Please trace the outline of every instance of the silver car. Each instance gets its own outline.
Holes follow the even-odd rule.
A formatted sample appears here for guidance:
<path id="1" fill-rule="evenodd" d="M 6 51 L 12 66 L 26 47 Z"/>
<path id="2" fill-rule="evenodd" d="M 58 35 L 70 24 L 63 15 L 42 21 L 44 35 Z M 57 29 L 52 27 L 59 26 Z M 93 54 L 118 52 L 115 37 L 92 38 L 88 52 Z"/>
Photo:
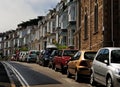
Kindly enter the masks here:
<path id="1" fill-rule="evenodd" d="M 96 83 L 99 83 L 106 86 L 107 87 L 120 87 L 120 48 L 111 47 L 107 47 L 105 48 L 101 48 L 97 53 L 94 59 L 93 64 L 91 68 L 91 73 L 90 84 L 92 85 L 96 85 Z"/>

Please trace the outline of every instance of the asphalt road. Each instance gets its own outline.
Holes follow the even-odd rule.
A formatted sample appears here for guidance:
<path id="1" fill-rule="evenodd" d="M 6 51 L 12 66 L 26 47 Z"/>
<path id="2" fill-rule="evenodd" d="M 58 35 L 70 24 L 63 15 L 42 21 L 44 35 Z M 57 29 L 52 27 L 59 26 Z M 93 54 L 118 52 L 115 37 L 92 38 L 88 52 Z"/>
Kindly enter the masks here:
<path id="1" fill-rule="evenodd" d="M 0 63 L 0 87 L 10 87 L 10 80 L 9 79 L 6 71 L 5 68 L 1 62 Z"/>
<path id="2" fill-rule="evenodd" d="M 89 83 L 87 82 L 89 81 L 83 80 L 79 82 L 75 82 L 74 77 L 72 78 L 67 78 L 67 76 L 63 74 L 62 74 L 59 72 L 57 72 L 47 67 L 44 67 L 34 63 L 30 63 L 18 62 L 4 62 L 4 65 L 8 68 L 10 68 L 6 70 L 9 72 L 9 76 L 14 84 L 13 87 L 91 87 Z M 102 85 L 101 87 L 103 87 Z"/>

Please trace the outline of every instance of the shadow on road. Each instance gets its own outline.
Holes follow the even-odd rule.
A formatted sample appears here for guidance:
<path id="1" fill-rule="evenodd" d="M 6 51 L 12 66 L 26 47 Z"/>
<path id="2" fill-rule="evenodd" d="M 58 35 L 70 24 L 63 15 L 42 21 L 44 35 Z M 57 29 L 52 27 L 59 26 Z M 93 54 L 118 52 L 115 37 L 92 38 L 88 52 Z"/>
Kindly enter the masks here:
<path id="1" fill-rule="evenodd" d="M 60 84 L 62 83 L 52 78 L 48 75 L 46 75 L 42 73 L 32 70 L 32 68 L 19 64 L 13 63 L 9 63 L 14 66 L 22 76 L 23 78 L 24 76 L 24 78 L 30 86 L 38 85 L 42 85 L 55 84 Z"/>
<path id="2" fill-rule="evenodd" d="M 10 80 L 9 79 L 6 71 L 5 68 L 1 62 L 0 63 L 0 87 L 10 87 Z"/>

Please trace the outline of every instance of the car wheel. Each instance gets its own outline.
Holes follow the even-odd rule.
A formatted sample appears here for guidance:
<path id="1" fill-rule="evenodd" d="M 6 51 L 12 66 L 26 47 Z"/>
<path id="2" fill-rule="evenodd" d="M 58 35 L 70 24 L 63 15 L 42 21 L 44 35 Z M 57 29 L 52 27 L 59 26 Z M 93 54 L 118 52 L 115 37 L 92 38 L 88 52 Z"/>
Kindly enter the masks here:
<path id="1" fill-rule="evenodd" d="M 67 68 L 65 68 L 61 63 L 61 73 L 63 74 L 67 74 Z"/>
<path id="2" fill-rule="evenodd" d="M 58 71 L 58 68 L 55 66 L 54 70 L 57 71 Z"/>
<path id="3" fill-rule="evenodd" d="M 75 77 L 75 81 L 77 81 L 77 83 L 80 79 L 80 77 L 77 71 L 76 70 Z"/>
<path id="4" fill-rule="evenodd" d="M 54 68 L 55 70 L 55 65 L 54 64 L 51 65 L 53 70 Z"/>
<path id="5" fill-rule="evenodd" d="M 48 63 L 48 67 L 51 68 L 52 68 L 52 67 L 50 63 Z"/>
<path id="6" fill-rule="evenodd" d="M 46 67 L 44 66 L 46 66 L 45 61 L 42 61 L 42 66 Z"/>
<path id="7" fill-rule="evenodd" d="M 70 73 L 68 69 L 67 70 L 67 76 L 69 79 L 72 75 Z"/>
<path id="8" fill-rule="evenodd" d="M 29 59 L 27 59 L 27 63 L 29 63 Z"/>
<path id="9" fill-rule="evenodd" d="M 113 87 L 112 80 L 112 78 L 110 77 L 108 77 L 106 83 L 106 87 Z"/>
<path id="10" fill-rule="evenodd" d="M 61 73 L 64 74 L 66 73 L 66 68 L 65 70 L 62 66 Z"/>
<path id="11" fill-rule="evenodd" d="M 95 83 L 93 72 L 92 72 L 90 76 L 90 83 L 93 87 L 94 86 L 96 85 L 96 81 Z"/>

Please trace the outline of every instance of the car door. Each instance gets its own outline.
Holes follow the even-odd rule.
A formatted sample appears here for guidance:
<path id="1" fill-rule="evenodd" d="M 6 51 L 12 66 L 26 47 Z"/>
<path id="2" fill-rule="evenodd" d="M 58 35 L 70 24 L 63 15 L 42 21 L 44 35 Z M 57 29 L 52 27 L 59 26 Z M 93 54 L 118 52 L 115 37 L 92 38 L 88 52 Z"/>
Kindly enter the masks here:
<path id="1" fill-rule="evenodd" d="M 75 70 L 78 62 L 79 62 L 79 60 L 81 53 L 79 52 L 77 52 L 72 59 L 72 61 L 70 61 L 69 65 L 69 69 L 72 74 L 75 74 Z"/>
<path id="2" fill-rule="evenodd" d="M 98 81 L 102 83 L 105 82 L 105 78 L 107 67 L 107 63 L 106 65 L 105 60 L 109 61 L 109 50 L 105 49 L 101 49 L 103 50 L 100 50 L 93 64 L 94 68 L 94 76 Z"/>
<path id="3" fill-rule="evenodd" d="M 104 64 L 100 61 L 102 61 L 101 58 L 102 60 L 102 56 L 105 50 L 104 49 L 100 49 L 102 50 L 99 50 L 96 56 L 96 57 L 93 62 L 93 66 L 94 74 L 94 78 L 99 81 L 103 80 L 102 79 L 101 73 L 101 69 L 100 65 Z"/>
<path id="4" fill-rule="evenodd" d="M 107 49 L 106 48 L 102 55 L 101 61 L 102 63 L 100 65 L 100 72 L 99 72 L 101 76 L 99 77 L 101 77 L 101 81 L 104 83 L 106 83 L 106 74 L 108 70 L 109 62 L 109 50 Z"/>
<path id="5" fill-rule="evenodd" d="M 59 50 L 58 55 L 56 59 L 55 66 L 60 69 L 61 69 L 62 56 L 63 51 L 61 50 Z"/>

